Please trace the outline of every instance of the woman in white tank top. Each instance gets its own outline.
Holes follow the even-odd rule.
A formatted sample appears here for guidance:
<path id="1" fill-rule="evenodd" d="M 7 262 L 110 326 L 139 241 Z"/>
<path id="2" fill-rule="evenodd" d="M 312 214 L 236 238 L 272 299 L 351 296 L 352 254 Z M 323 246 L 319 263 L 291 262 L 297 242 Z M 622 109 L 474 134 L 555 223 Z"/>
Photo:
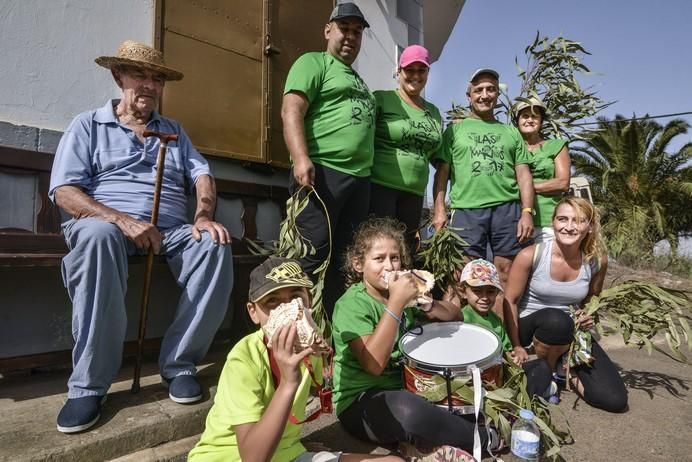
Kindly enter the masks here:
<path id="1" fill-rule="evenodd" d="M 525 347 L 533 343 L 537 357 L 546 359 L 551 368 L 555 371 L 560 357 L 568 351 L 575 328 L 589 330 L 594 324 L 593 318 L 578 310 L 576 322 L 569 316 L 569 306 L 580 308 L 593 296 L 601 292 L 607 268 L 607 251 L 600 235 L 599 215 L 593 205 L 584 199 L 569 197 L 561 200 L 556 206 L 553 218 L 554 241 L 524 248 L 517 256 L 512 265 L 505 294 L 504 317 L 510 339 L 513 345 L 513 355 L 519 363 L 525 361 L 528 357 Z M 614 412 L 619 412 L 626 408 L 627 400 L 626 391 L 617 370 L 598 344 L 594 342 L 592 352 L 596 358 L 593 367 L 581 366 L 573 369 L 571 383 L 578 393 L 590 404 Z"/>

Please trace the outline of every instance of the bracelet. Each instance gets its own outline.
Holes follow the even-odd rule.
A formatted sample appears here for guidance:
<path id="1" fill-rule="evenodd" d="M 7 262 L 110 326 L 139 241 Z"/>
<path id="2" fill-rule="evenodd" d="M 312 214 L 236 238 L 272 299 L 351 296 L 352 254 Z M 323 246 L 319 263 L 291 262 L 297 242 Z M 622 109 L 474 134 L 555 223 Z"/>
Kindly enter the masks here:
<path id="1" fill-rule="evenodd" d="M 530 207 L 525 207 L 520 211 L 523 213 L 529 213 L 533 215 L 535 215 L 535 209 L 534 209 Z"/>
<path id="2" fill-rule="evenodd" d="M 398 316 L 392 311 L 385 306 L 384 311 L 397 321 L 400 325 L 402 321 L 400 317 Z"/>

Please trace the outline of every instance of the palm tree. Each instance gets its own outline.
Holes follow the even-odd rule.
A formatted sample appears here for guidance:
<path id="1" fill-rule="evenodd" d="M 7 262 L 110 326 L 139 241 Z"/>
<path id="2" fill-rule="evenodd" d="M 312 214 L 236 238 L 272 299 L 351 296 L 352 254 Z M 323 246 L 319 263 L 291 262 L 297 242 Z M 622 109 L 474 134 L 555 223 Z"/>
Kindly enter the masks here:
<path id="1" fill-rule="evenodd" d="M 585 137 L 584 144 L 570 147 L 574 164 L 578 172 L 590 178 L 595 202 L 600 206 L 603 214 L 603 230 L 613 256 L 627 263 L 641 262 L 652 256 L 654 244 L 662 239 L 669 239 L 672 255 L 676 254 L 679 235 L 692 233 L 692 143 L 687 143 L 676 152 L 669 152 L 672 139 L 687 133 L 691 125 L 680 119 L 676 119 L 663 126 L 651 120 L 633 120 L 617 115 L 612 121 L 602 117 L 598 118 L 598 128 Z"/>

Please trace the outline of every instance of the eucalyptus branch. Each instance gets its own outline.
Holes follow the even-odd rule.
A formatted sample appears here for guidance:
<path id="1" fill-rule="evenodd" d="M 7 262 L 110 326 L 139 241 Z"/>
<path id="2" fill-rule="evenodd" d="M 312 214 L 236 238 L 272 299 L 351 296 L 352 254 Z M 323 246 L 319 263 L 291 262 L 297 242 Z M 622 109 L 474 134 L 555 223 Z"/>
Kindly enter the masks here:
<path id="1" fill-rule="evenodd" d="M 460 271 L 464 264 L 464 249 L 468 247 L 468 243 L 458 235 L 454 228 L 444 227 L 434 233 L 432 237 L 421 242 L 421 250 L 418 255 L 423 260 L 423 268 L 435 275 L 436 284 L 442 291 L 446 290 L 448 286 L 455 287 L 457 271 Z"/>
<path id="2" fill-rule="evenodd" d="M 307 206 L 313 194 L 324 209 L 327 217 L 328 215 L 325 204 L 314 189 L 310 187 L 302 187 L 286 201 L 286 217 L 280 224 L 279 240 L 268 242 L 268 248 L 250 240 L 245 240 L 251 252 L 258 255 L 272 255 L 299 260 L 309 255 L 315 255 L 316 251 L 312 244 L 300 231 L 296 223 L 297 217 Z M 312 275 L 315 283 L 311 291 L 312 297 L 312 314 L 315 321 L 327 343 L 331 345 L 331 324 L 326 314 L 322 296 L 326 274 L 331 258 L 332 241 L 330 237 L 329 248 L 329 254 L 319 267 L 314 270 Z M 304 193 L 303 189 L 307 189 L 307 193 Z M 331 229 L 328 234 L 331 236 Z"/>
<path id="3" fill-rule="evenodd" d="M 591 55 L 580 43 L 559 36 L 553 39 L 541 37 L 539 30 L 532 44 L 525 48 L 526 62 L 524 69 L 520 66 L 518 56 L 515 62 L 521 82 L 518 98 L 539 97 L 547 107 L 542 134 L 558 138 L 583 139 L 586 130 L 575 123 L 595 116 L 614 102 L 607 102 L 598 97 L 591 87 L 583 88 L 577 79 L 577 75 L 591 75 L 591 70 L 582 62 L 584 55 Z"/>
<path id="4" fill-rule="evenodd" d="M 486 423 L 495 427 L 505 441 L 511 441 L 511 423 L 518 418 L 520 409 L 531 409 L 535 416 L 535 420 L 541 431 L 544 456 L 553 461 L 565 461 L 560 453 L 561 445 L 573 442 L 571 431 L 566 419 L 562 419 L 566 426 L 565 430 L 558 428 L 553 418 L 553 412 L 563 413 L 558 406 L 547 402 L 543 398 L 536 396 L 530 397 L 527 390 L 527 376 L 521 367 L 516 365 L 507 354 L 503 363 L 504 384 L 498 387 L 493 383 L 484 383 L 485 392 L 482 403 L 482 409 L 486 419 Z M 448 398 L 446 379 L 440 375 L 422 376 L 413 370 L 409 370 L 416 378 L 419 394 L 432 402 L 439 402 Z M 468 403 L 474 403 L 474 394 L 472 381 L 470 376 L 458 376 L 451 379 L 450 387 L 453 395 Z"/>
<path id="5" fill-rule="evenodd" d="M 689 319 L 692 314 L 692 302 L 686 292 L 635 281 L 629 281 L 602 291 L 599 296 L 595 296 L 583 307 L 586 314 L 597 315 L 613 323 L 612 332 L 606 332 L 601 325 L 597 324 L 599 332 L 606 335 L 614 333 L 620 333 L 625 344 L 633 343 L 641 348 L 645 347 L 650 355 L 654 349 L 677 361 L 686 362 L 687 358 L 680 349 L 685 341 L 688 351 L 692 350 L 692 336 L 690 332 Z M 653 343 L 652 339 L 659 334 L 663 334 L 670 351 L 665 351 Z"/>

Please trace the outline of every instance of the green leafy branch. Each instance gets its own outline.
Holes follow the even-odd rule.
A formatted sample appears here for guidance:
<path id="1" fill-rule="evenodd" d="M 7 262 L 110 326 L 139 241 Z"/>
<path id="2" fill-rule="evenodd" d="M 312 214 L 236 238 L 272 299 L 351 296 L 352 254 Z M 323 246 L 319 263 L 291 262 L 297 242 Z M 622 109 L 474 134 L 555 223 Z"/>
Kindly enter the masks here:
<path id="1" fill-rule="evenodd" d="M 455 232 L 455 228 L 443 227 L 426 240 L 422 241 L 421 250 L 417 256 L 423 261 L 423 268 L 435 275 L 436 282 L 439 288 L 444 291 L 450 286 L 455 286 L 457 272 L 464 266 L 464 249 L 468 247 L 468 243 Z"/>
<path id="2" fill-rule="evenodd" d="M 529 396 L 527 389 L 527 378 L 523 368 L 515 364 L 510 356 L 506 355 L 504 363 L 504 385 L 500 388 L 493 389 L 490 385 L 484 403 L 484 411 L 486 416 L 499 431 L 505 441 L 511 441 L 511 421 L 517 419 L 520 409 L 530 409 L 535 415 L 534 420 L 541 432 L 543 453 L 545 457 L 553 461 L 565 461 L 560 452 L 562 445 L 574 442 L 570 427 L 559 406 L 549 403 L 540 396 Z M 553 413 L 561 413 L 566 429 L 559 429 L 553 417 Z"/>
<path id="3" fill-rule="evenodd" d="M 583 62 L 583 57 L 590 54 L 580 43 L 560 36 L 553 39 L 543 37 L 538 30 L 534 41 L 524 49 L 525 63 L 522 67 L 519 63 L 519 57 L 514 58 L 521 84 L 516 100 L 528 102 L 530 97 L 538 97 L 543 101 L 547 109 L 544 124 L 541 130 L 544 137 L 575 139 L 583 139 L 588 130 L 577 124 L 581 121 L 594 117 L 605 108 L 614 103 L 603 101 L 591 87 L 583 88 L 576 77 L 580 75 L 592 75 L 591 71 Z M 504 114 L 509 124 L 514 116 L 511 109 L 513 101 L 508 93 L 506 85 L 500 84 L 500 94 L 497 107 L 499 116 Z M 468 108 L 452 102 L 452 109 L 447 112 L 448 119 L 453 122 L 466 118 L 469 114 Z"/>
<path id="4" fill-rule="evenodd" d="M 599 296 L 594 296 L 584 307 L 585 312 L 611 321 L 613 332 L 606 332 L 600 323 L 595 324 L 600 334 L 620 333 L 625 344 L 633 343 L 641 348 L 645 347 L 650 355 L 654 349 L 677 361 L 686 362 L 687 358 L 680 349 L 685 341 L 688 351 L 692 350 L 692 337 L 690 333 L 689 319 L 692 314 L 692 302 L 687 294 L 683 291 L 661 287 L 657 285 L 635 281 L 629 281 L 602 291 Z M 663 334 L 670 351 L 665 351 L 651 341 L 659 333 Z"/>
<path id="5" fill-rule="evenodd" d="M 566 429 L 559 429 L 552 416 L 554 411 L 564 415 L 558 406 L 549 403 L 541 397 L 536 396 L 530 397 L 527 391 L 527 378 L 522 368 L 514 363 L 511 357 L 507 356 L 503 364 L 505 381 L 503 387 L 496 387 L 491 383 L 483 384 L 486 389 L 482 405 L 482 409 L 488 423 L 497 429 L 503 439 L 509 442 L 511 438 L 511 426 L 513 421 L 517 419 L 521 409 L 531 409 L 535 416 L 534 420 L 539 427 L 543 438 L 542 446 L 546 457 L 554 461 L 565 461 L 560 454 L 561 445 L 574 442 L 566 418 L 561 419 L 565 422 Z M 447 398 L 446 380 L 440 375 L 433 375 L 429 377 L 417 377 L 416 382 L 419 389 L 418 393 L 429 401 L 439 402 Z M 465 402 L 474 403 L 474 393 L 471 377 L 467 376 L 452 377 L 451 384 L 452 394 L 459 397 Z"/>
<path id="6" fill-rule="evenodd" d="M 313 194 L 322 206 L 327 217 L 329 216 L 325 204 L 314 189 L 310 187 L 302 187 L 286 200 L 286 218 L 280 223 L 279 240 L 262 244 L 246 239 L 250 251 L 257 255 L 271 255 L 299 260 L 307 256 L 316 254 L 316 249 L 308 239 L 301 233 L 296 221 L 301 212 L 306 208 Z M 332 246 L 330 229 L 329 255 L 313 273 L 313 277 L 316 281 L 311 291 L 312 297 L 312 315 L 328 344 L 331 344 L 331 324 L 326 314 L 322 296 L 327 269 L 330 263 Z M 303 193 L 303 189 L 307 189 L 307 193 Z M 331 228 L 329 220 L 327 225 Z"/>
<path id="7" fill-rule="evenodd" d="M 574 125 L 578 122 L 594 116 L 613 103 L 602 100 L 591 87 L 583 88 L 577 79 L 577 75 L 592 75 L 591 70 L 582 62 L 584 55 L 591 55 L 580 43 L 560 36 L 552 39 L 546 36 L 542 38 L 538 30 L 533 43 L 525 48 L 526 62 L 524 69 L 519 64 L 519 59 L 515 58 L 518 75 L 522 80 L 518 99 L 526 99 L 532 96 L 542 99 L 547 109 L 547 119 L 543 129 L 546 135 L 558 138 L 582 139 L 584 130 L 581 126 Z"/>

